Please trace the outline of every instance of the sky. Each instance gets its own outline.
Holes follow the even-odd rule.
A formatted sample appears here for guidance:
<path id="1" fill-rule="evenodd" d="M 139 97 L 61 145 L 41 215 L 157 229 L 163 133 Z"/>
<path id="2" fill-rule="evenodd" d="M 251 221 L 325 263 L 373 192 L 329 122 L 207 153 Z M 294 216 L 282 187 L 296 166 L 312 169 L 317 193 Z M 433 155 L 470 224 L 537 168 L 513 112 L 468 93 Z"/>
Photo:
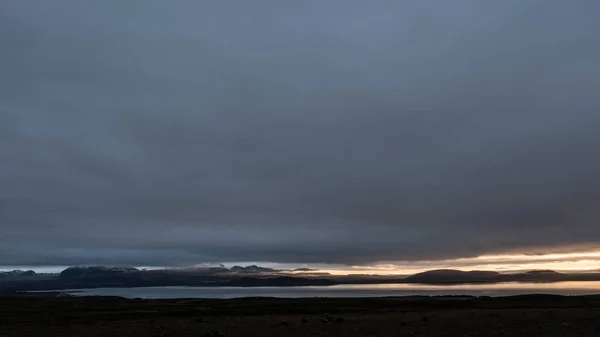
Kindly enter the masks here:
<path id="1" fill-rule="evenodd" d="M 235 261 L 380 270 L 439 266 L 508 268 L 530 266 L 532 260 L 572 268 L 596 268 L 600 239 L 600 37 L 600 2 L 593 0 L 455 0 L 202 1 L 116 0 L 4 0 L 0 2 L 0 266 L 60 266 L 90 264 L 146 266 L 178 266 Z"/>

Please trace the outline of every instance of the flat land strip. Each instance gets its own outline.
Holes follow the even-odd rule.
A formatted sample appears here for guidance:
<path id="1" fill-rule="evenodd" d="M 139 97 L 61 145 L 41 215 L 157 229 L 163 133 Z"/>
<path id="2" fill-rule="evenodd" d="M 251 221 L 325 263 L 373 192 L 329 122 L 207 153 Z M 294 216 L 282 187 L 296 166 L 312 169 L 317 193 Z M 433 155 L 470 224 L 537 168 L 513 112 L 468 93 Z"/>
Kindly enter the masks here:
<path id="1" fill-rule="evenodd" d="M 572 296 L 530 295 L 498 298 L 480 297 L 399 297 L 377 298 L 307 298 L 291 299 L 269 298 L 249 298 L 222 300 L 208 299 L 180 299 L 158 300 L 126 299 L 115 297 L 67 297 L 50 293 L 33 295 L 21 294 L 0 296 L 0 336 L 67 336 L 138 336 L 142 337 L 195 336 L 205 337 L 264 336 L 484 336 L 600 336 L 600 296 Z"/>

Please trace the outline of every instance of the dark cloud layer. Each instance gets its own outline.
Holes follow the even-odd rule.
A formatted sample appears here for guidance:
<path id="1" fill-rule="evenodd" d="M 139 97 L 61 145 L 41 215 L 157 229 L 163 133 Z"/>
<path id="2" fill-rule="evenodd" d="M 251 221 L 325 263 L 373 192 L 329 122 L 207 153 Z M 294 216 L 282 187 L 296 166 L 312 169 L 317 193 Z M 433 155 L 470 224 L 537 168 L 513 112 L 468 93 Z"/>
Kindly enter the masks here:
<path id="1" fill-rule="evenodd" d="M 83 263 L 165 265 L 219 261 L 253 261 L 366 264 L 381 261 L 454 258 L 506 252 L 540 253 L 590 247 L 600 243 L 600 97 L 599 1 L 508 0 L 504 1 L 263 1 L 156 1 L 8 0 L 0 3 L 0 264 L 66 264 Z"/>

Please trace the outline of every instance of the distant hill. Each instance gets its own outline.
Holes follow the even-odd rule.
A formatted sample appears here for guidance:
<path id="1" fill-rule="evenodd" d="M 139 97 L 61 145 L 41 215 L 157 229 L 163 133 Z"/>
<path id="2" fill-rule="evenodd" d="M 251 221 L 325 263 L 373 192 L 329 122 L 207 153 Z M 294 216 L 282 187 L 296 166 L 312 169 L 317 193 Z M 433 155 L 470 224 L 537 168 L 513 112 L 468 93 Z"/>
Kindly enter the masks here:
<path id="1" fill-rule="evenodd" d="M 510 281 L 525 282 L 550 282 L 567 280 L 573 278 L 567 274 L 560 273 L 552 270 L 532 270 L 524 273 L 516 274 L 508 276 Z"/>
<path id="2" fill-rule="evenodd" d="M 81 266 L 67 268 L 59 274 L 37 274 L 32 271 L 20 271 L 0 272 L 0 293 L 6 292 L 40 290 L 75 289 L 113 287 L 185 286 L 204 286 L 208 287 L 237 286 L 249 287 L 258 286 L 309 286 L 343 284 L 380 284 L 403 283 L 438 284 L 463 284 L 513 282 L 547 282 L 570 281 L 600 281 L 600 273 L 575 273 L 567 274 L 549 270 L 533 270 L 510 274 L 503 274 L 493 271 L 464 271 L 448 269 L 431 270 L 409 276 L 391 275 L 332 275 L 311 270 L 307 268 L 300 268 L 297 273 L 292 270 L 280 270 L 253 265 L 245 267 L 235 266 L 231 268 L 206 266 L 182 269 L 158 269 L 140 270 L 128 267 Z"/>
<path id="3" fill-rule="evenodd" d="M 280 274 L 278 270 L 253 265 L 245 267 L 237 266 L 230 269 L 219 267 L 179 269 L 164 269 L 140 270 L 133 268 L 94 266 L 84 267 L 80 266 L 67 268 L 59 274 L 51 275 L 35 275 L 31 277 L 12 277 L 0 278 L 0 294 L 6 292 L 40 290 L 77 289 L 112 287 L 139 287 L 162 286 L 209 286 L 213 287 L 226 286 L 242 286 L 246 287 L 259 286 L 295 286 L 326 285 L 337 284 L 335 281 L 322 277 L 295 276 Z M 6 275 L 18 275 L 22 272 L 5 272 Z"/>
<path id="4" fill-rule="evenodd" d="M 90 278 L 102 276 L 108 276 L 134 272 L 139 272 L 139 270 L 135 268 L 127 267 L 113 267 L 95 266 L 83 267 L 77 266 L 79 267 L 70 267 L 62 271 L 59 276 L 61 279 L 84 278 Z"/>
<path id="5" fill-rule="evenodd" d="M 11 271 L 0 271 L 0 278 L 19 277 L 24 277 L 35 276 L 36 274 L 34 271 L 30 270 L 25 271 L 21 270 L 13 270 Z"/>
<path id="6" fill-rule="evenodd" d="M 439 270 L 432 270 L 406 277 L 403 282 L 414 283 L 437 284 L 464 283 L 483 283 L 506 282 L 550 282 L 570 280 L 576 280 L 596 277 L 590 274 L 586 275 L 572 275 L 560 273 L 552 270 L 535 270 L 514 274 L 503 274 L 492 271 L 465 271 L 445 269 Z"/>
<path id="7" fill-rule="evenodd" d="M 458 283 L 481 282 L 493 282 L 497 280 L 501 274 L 493 271 L 464 271 L 448 269 L 441 269 L 437 270 L 433 270 L 415 274 L 404 279 L 405 282 L 416 283 Z"/>
<path id="8" fill-rule="evenodd" d="M 171 275 L 171 277 L 176 274 L 186 274 L 179 277 L 188 277 L 191 275 L 218 275 L 230 273 L 241 274 L 267 274 L 280 272 L 278 270 L 270 268 L 262 267 L 256 265 L 246 266 L 235 266 L 231 268 L 226 268 L 221 266 L 215 267 L 201 267 L 177 269 L 151 270 L 139 270 L 135 268 L 127 267 L 84 266 L 69 267 L 60 273 L 60 279 L 74 279 L 108 277 L 112 277 L 134 273 L 141 273 L 155 277 L 158 275 Z"/>
<path id="9" fill-rule="evenodd" d="M 270 268 L 262 267 L 260 267 L 256 265 L 252 265 L 250 266 L 245 267 L 239 266 L 235 266 L 231 268 L 230 267 L 230 271 L 240 273 L 270 273 L 277 272 L 278 270 Z"/>
<path id="10" fill-rule="evenodd" d="M 564 275 L 564 274 L 557 272 L 553 270 L 533 270 L 525 273 L 525 274 L 532 275 Z"/>

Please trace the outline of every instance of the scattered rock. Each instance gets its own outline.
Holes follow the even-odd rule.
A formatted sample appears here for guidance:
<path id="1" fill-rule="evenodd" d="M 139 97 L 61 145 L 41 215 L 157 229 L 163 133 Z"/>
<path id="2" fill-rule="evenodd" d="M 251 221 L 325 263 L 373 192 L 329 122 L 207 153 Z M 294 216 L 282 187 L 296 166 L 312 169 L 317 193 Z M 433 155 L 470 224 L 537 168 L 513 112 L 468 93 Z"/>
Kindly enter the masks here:
<path id="1" fill-rule="evenodd" d="M 286 326 L 290 324 L 286 321 L 282 321 L 281 320 L 280 325 Z"/>
<path id="2" fill-rule="evenodd" d="M 198 318 L 194 320 L 194 322 L 199 323 L 203 323 L 205 322 L 203 318 Z"/>
<path id="3" fill-rule="evenodd" d="M 220 332 L 216 330 L 211 330 L 202 335 L 202 337 L 225 337 L 225 335 Z"/>
<path id="4" fill-rule="evenodd" d="M 404 322 L 400 322 L 400 326 L 404 326 L 404 327 L 408 326 L 408 323 Z"/>
<path id="5" fill-rule="evenodd" d="M 336 323 L 342 323 L 346 320 L 345 319 L 341 317 L 337 317 L 335 320 Z"/>
<path id="6" fill-rule="evenodd" d="M 421 320 L 423 322 L 425 322 L 429 321 L 428 317 L 424 316 L 423 316 Z"/>
<path id="7" fill-rule="evenodd" d="M 309 323 L 309 320 L 305 318 L 302 318 L 301 323 Z"/>

